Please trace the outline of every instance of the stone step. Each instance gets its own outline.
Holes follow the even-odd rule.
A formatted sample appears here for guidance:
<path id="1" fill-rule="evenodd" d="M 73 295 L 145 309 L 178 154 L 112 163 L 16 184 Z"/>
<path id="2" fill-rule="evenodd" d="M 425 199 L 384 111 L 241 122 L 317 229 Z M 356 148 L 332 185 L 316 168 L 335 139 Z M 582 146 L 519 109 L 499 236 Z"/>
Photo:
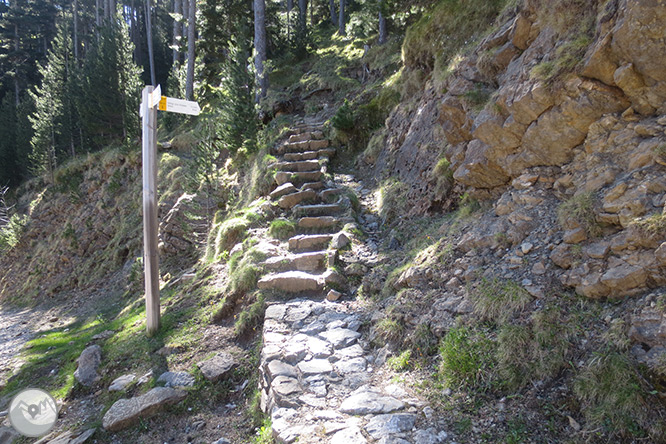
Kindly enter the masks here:
<path id="1" fill-rule="evenodd" d="M 328 200 L 330 197 L 338 195 L 343 193 L 345 190 L 341 188 L 331 188 L 323 190 L 319 194 L 319 196 L 324 202 Z"/>
<path id="2" fill-rule="evenodd" d="M 315 205 L 298 205 L 292 208 L 295 215 L 300 216 L 327 216 L 333 215 L 342 211 L 342 207 L 337 204 L 319 204 Z"/>
<path id="3" fill-rule="evenodd" d="M 338 223 L 338 219 L 334 217 L 330 216 L 321 216 L 317 217 L 303 217 L 298 220 L 298 228 L 310 229 L 314 228 L 317 229 L 334 227 Z"/>
<path id="4" fill-rule="evenodd" d="M 281 208 L 288 209 L 293 207 L 301 202 L 305 200 L 309 200 L 317 198 L 317 193 L 313 190 L 306 190 L 304 191 L 300 191 L 289 194 L 283 196 L 279 199 L 278 204 Z"/>
<path id="5" fill-rule="evenodd" d="M 305 172 L 316 171 L 320 169 L 320 163 L 316 160 L 307 160 L 303 161 L 298 161 L 282 162 L 277 164 L 276 166 L 279 171 L 294 172 Z"/>
<path id="6" fill-rule="evenodd" d="M 302 142 L 302 141 L 315 140 L 323 139 L 323 131 L 307 131 L 297 134 L 291 135 L 288 141 L 289 143 Z"/>
<path id="7" fill-rule="evenodd" d="M 287 153 L 300 153 L 310 151 L 315 151 L 323 149 L 328 147 L 330 143 L 328 140 L 324 139 L 325 140 L 312 140 L 300 142 L 288 143 L 283 145 L 284 150 L 283 151 Z"/>
<path id="8" fill-rule="evenodd" d="M 297 153 L 287 153 L 283 155 L 284 160 L 289 161 L 293 161 L 310 160 L 325 157 L 332 157 L 336 152 L 335 148 L 327 148 L 316 151 L 309 151 Z"/>
<path id="9" fill-rule="evenodd" d="M 281 272 L 286 271 L 315 271 L 325 269 L 327 265 L 327 259 L 328 255 L 327 251 L 316 251 L 297 254 L 292 254 L 285 256 L 280 256 L 272 257 L 266 260 L 263 265 L 269 270 Z"/>
<path id="10" fill-rule="evenodd" d="M 270 199 L 276 199 L 281 197 L 287 194 L 289 194 L 293 193 L 297 191 L 297 189 L 292 183 L 288 182 L 286 182 L 281 185 L 271 192 L 269 196 L 272 198 Z"/>
<path id="11" fill-rule="evenodd" d="M 331 234 L 318 234 L 314 235 L 298 235 L 289 239 L 289 251 L 297 251 L 301 250 L 309 251 L 321 249 L 327 247 L 334 236 Z"/>
<path id="12" fill-rule="evenodd" d="M 286 271 L 288 272 L 276 273 L 267 275 L 261 278 L 257 285 L 259 289 L 270 289 L 294 293 L 312 291 L 321 291 L 324 285 L 323 278 L 320 276 L 301 271 Z"/>
<path id="13" fill-rule="evenodd" d="M 314 190 L 319 190 L 323 188 L 324 188 L 324 186 L 323 182 L 319 181 L 317 182 L 309 182 L 305 183 L 301 186 L 301 190 L 311 189 Z"/>
<path id="14" fill-rule="evenodd" d="M 282 185 L 288 182 L 296 183 L 311 182 L 318 181 L 321 177 L 323 173 L 321 171 L 317 171 L 294 173 L 290 172 L 278 171 L 275 175 L 275 180 L 278 185 Z"/>

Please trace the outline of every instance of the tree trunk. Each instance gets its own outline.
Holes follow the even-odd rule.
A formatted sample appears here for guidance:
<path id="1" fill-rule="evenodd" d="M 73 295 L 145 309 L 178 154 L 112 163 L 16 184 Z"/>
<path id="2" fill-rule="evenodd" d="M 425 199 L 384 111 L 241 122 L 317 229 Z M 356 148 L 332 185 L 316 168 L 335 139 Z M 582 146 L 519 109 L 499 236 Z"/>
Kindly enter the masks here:
<path id="1" fill-rule="evenodd" d="M 95 0 L 95 22 L 98 29 L 101 25 L 100 16 L 100 0 Z M 96 34 L 98 38 L 99 36 L 99 32 L 97 29 Z"/>
<path id="2" fill-rule="evenodd" d="M 384 16 L 380 10 L 379 15 L 379 36 L 378 43 L 381 45 L 385 43 L 386 43 L 387 37 L 386 20 Z"/>
<path id="3" fill-rule="evenodd" d="M 107 0 L 103 0 L 104 4 L 104 19 L 107 21 L 110 15 L 109 1 Z"/>
<path id="4" fill-rule="evenodd" d="M 303 34 L 306 29 L 307 11 L 307 0 L 299 0 L 299 29 Z"/>
<path id="5" fill-rule="evenodd" d="M 149 57 L 150 74 L 151 78 L 151 84 L 156 87 L 157 86 L 156 82 L 155 67 L 153 49 L 152 27 L 151 8 L 151 0 L 146 0 L 146 19 L 147 41 Z"/>
<path id="6" fill-rule="evenodd" d="M 192 100 L 193 96 L 194 71 L 195 59 L 195 30 L 196 22 L 195 24 L 196 8 L 196 0 L 190 0 L 189 6 L 188 33 L 188 61 L 187 66 L 186 89 L 186 100 Z"/>
<path id="7" fill-rule="evenodd" d="M 338 26 L 338 19 L 335 8 L 335 0 L 329 0 L 329 6 L 331 18 L 331 21 L 334 26 Z"/>
<path id="8" fill-rule="evenodd" d="M 291 39 L 291 12 L 293 8 L 293 0 L 287 0 L 287 5 L 286 3 L 287 11 L 287 28 L 288 41 L 292 40 Z"/>
<path id="9" fill-rule="evenodd" d="M 264 64 L 266 60 L 266 38 L 265 15 L 265 0 L 254 0 L 254 29 L 255 59 L 256 81 L 257 81 L 258 93 L 256 98 L 257 102 L 266 95 L 268 84 L 268 79 L 264 69 L 265 69 Z"/>
<path id="10" fill-rule="evenodd" d="M 172 66 L 174 71 L 176 70 L 178 65 L 180 61 L 179 44 L 180 40 L 180 24 L 178 20 L 174 19 L 173 28 L 173 55 Z M 174 14 L 181 14 L 182 4 L 182 0 L 174 0 Z"/>
<path id="11" fill-rule="evenodd" d="M 18 110 L 20 104 L 20 100 L 19 95 L 20 97 L 19 74 L 19 67 L 18 63 L 15 63 L 14 68 L 14 78 L 15 106 Z M 14 25 L 14 30 L 15 34 L 14 39 L 14 50 L 18 53 L 20 45 L 19 44 L 19 34 L 18 25 L 16 22 Z"/>
<path id="12" fill-rule="evenodd" d="M 73 35 L 74 55 L 75 61 L 78 61 L 79 56 L 78 53 L 78 0 L 74 0 L 73 27 Z"/>
<path id="13" fill-rule="evenodd" d="M 346 36 L 345 25 L 345 0 L 340 0 L 339 19 L 339 31 L 338 31 L 340 36 Z"/>
<path id="14" fill-rule="evenodd" d="M 186 38 L 187 34 L 187 25 L 189 18 L 189 0 L 182 0 L 181 6 L 183 18 L 182 25 L 181 36 Z"/>

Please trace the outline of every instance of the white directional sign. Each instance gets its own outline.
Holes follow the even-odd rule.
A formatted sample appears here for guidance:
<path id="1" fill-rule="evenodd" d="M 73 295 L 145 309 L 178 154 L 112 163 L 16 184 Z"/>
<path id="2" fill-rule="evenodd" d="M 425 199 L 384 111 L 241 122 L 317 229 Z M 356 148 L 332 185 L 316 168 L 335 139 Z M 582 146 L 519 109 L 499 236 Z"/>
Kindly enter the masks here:
<path id="1" fill-rule="evenodd" d="M 189 101 L 185 100 L 162 96 L 162 98 L 159 102 L 158 109 L 162 111 L 172 112 L 191 115 L 199 115 L 201 110 L 197 102 L 193 101 Z"/>
<path id="2" fill-rule="evenodd" d="M 152 108 L 158 105 L 162 97 L 161 92 L 161 87 L 159 84 L 151 94 L 151 100 L 150 107 Z"/>

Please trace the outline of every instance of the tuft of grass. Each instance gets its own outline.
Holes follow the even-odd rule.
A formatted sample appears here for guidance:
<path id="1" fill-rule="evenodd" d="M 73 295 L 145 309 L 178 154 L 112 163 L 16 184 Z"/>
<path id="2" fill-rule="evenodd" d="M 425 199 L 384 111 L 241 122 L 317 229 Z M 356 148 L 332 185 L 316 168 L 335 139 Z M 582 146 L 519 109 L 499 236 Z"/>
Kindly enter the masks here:
<path id="1" fill-rule="evenodd" d="M 646 435 L 651 426 L 649 419 L 649 404 L 646 392 L 641 385 L 640 379 L 637 372 L 626 353 L 615 350 L 607 350 L 595 355 L 581 370 L 575 379 L 573 390 L 580 403 L 589 428 L 600 428 L 611 436 L 621 437 Z"/>
<path id="2" fill-rule="evenodd" d="M 407 193 L 409 189 L 408 185 L 394 178 L 385 181 L 382 185 L 380 189 L 378 206 L 379 208 L 379 214 L 384 224 L 389 224 L 401 216 L 404 215 L 408 208 Z"/>
<path id="3" fill-rule="evenodd" d="M 269 228 L 269 234 L 273 237 L 281 240 L 285 240 L 289 238 L 295 234 L 297 224 L 294 222 L 284 218 L 279 218 L 272 221 Z"/>
<path id="4" fill-rule="evenodd" d="M 595 211 L 596 197 L 593 192 L 585 192 L 573 196 L 566 201 L 559 205 L 557 211 L 558 221 L 562 226 L 566 228 L 572 225 L 578 224 L 585 228 L 588 234 L 592 236 L 597 236 L 601 234 L 601 228 L 596 219 Z"/>
<path id="5" fill-rule="evenodd" d="M 229 281 L 226 290 L 227 294 L 234 295 L 238 295 L 246 293 L 255 288 L 258 279 L 261 274 L 262 270 L 257 264 L 265 259 L 266 255 L 254 248 L 250 248 L 245 253 L 241 253 L 233 256 L 229 263 Z"/>
<path id="6" fill-rule="evenodd" d="M 260 214 L 253 208 L 245 208 L 245 209 L 234 212 L 233 216 L 221 221 L 217 221 L 223 217 L 221 212 L 215 215 L 214 225 L 210 232 L 209 240 L 207 250 L 207 259 L 210 261 L 218 259 L 231 248 L 246 237 L 248 229 L 257 221 L 261 218 Z"/>
<path id="7" fill-rule="evenodd" d="M 491 320 L 497 323 L 502 323 L 508 320 L 517 312 L 523 309 L 532 299 L 527 291 L 514 281 L 495 279 L 482 279 L 481 283 L 474 289 L 468 293 L 474 305 L 475 311 L 484 318 Z"/>
<path id="8" fill-rule="evenodd" d="M 263 294 L 259 293 L 255 295 L 256 300 L 245 310 L 240 313 L 236 318 L 234 329 L 236 336 L 241 337 L 246 336 L 251 333 L 256 331 L 256 328 L 261 325 L 264 315 L 266 307 L 265 298 Z"/>
<path id="9" fill-rule="evenodd" d="M 381 319 L 375 326 L 375 330 L 377 337 L 386 342 L 395 342 L 399 341 L 402 337 L 404 330 L 404 325 L 399 320 L 391 318 L 390 316 Z"/>
<path id="10" fill-rule="evenodd" d="M 492 95 L 492 91 L 483 85 L 477 83 L 473 89 L 466 91 L 463 95 L 464 100 L 468 103 L 475 112 L 481 111 L 490 99 Z"/>
<path id="11" fill-rule="evenodd" d="M 666 214 L 661 213 L 657 213 L 650 216 L 635 220 L 632 224 L 639 229 L 641 233 L 648 237 L 652 237 L 657 236 L 661 238 L 666 237 Z"/>
<path id="12" fill-rule="evenodd" d="M 442 156 L 437 163 L 431 172 L 431 177 L 436 180 L 435 193 L 438 196 L 445 196 L 451 190 L 453 183 L 453 173 L 450 162 L 446 157 Z"/>
<path id="13" fill-rule="evenodd" d="M 397 356 L 393 356 L 387 359 L 387 365 L 393 370 L 399 372 L 406 371 L 410 367 L 411 363 L 410 361 L 411 357 L 411 350 L 404 350 L 401 354 Z"/>
<path id="14" fill-rule="evenodd" d="M 261 427 L 257 432 L 256 437 L 254 441 L 255 444 L 275 444 L 275 439 L 273 433 L 271 420 L 268 416 L 264 421 Z"/>
<path id="15" fill-rule="evenodd" d="M 439 368 L 439 375 L 444 379 L 446 384 L 454 387 L 475 388 L 483 390 L 489 388 L 492 382 L 490 370 L 495 366 L 493 354 L 493 344 L 483 332 L 474 331 L 466 327 L 462 326 L 453 328 L 445 335 L 440 344 L 440 352 L 441 362 Z"/>

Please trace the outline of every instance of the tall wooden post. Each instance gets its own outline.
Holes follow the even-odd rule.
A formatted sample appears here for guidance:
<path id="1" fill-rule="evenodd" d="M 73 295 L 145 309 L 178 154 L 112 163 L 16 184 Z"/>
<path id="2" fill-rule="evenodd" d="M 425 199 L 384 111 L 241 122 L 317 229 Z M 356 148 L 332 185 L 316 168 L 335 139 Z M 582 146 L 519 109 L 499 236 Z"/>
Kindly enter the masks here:
<path id="1" fill-rule="evenodd" d="M 158 236 L 157 191 L 156 192 L 157 170 L 156 123 L 157 111 L 156 107 L 152 106 L 151 94 L 154 86 L 146 86 L 142 93 L 142 128 L 143 194 L 144 247 L 145 294 L 147 325 L 147 333 L 150 337 L 158 331 L 160 323 L 159 276 L 159 260 L 157 252 Z"/>

